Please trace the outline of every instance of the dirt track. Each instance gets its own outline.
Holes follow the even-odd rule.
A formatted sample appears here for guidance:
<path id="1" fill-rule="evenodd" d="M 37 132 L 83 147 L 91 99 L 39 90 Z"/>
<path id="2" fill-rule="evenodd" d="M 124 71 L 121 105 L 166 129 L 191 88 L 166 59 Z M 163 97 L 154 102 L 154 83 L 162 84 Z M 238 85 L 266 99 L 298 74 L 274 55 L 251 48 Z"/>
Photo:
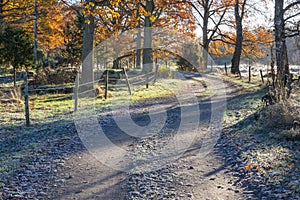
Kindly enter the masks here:
<path id="1" fill-rule="evenodd" d="M 225 160 L 226 156 L 223 151 L 227 146 L 220 139 L 208 154 L 202 152 L 201 148 L 203 144 L 203 132 L 208 131 L 211 120 L 211 111 L 212 107 L 210 99 L 199 100 L 200 116 L 200 124 L 199 129 L 202 134 L 193 139 L 193 143 L 189 148 L 185 154 L 175 161 L 153 172 L 142 174 L 136 171 L 124 172 L 113 169 L 104 165 L 92 156 L 81 144 L 78 137 L 74 137 L 81 151 L 72 155 L 67 159 L 63 169 L 58 180 L 62 186 L 53 191 L 52 199 L 112 199 L 208 199 L 244 199 L 242 195 L 241 189 L 238 185 L 234 185 L 238 178 L 228 167 Z M 128 151 L 129 157 L 141 141 L 122 133 L 117 126 L 104 126 L 104 129 L 113 143 Z M 166 108 L 174 116 L 178 112 L 174 107 L 174 101 L 167 104 L 153 104 L 149 106 L 155 109 Z M 216 97 L 215 100 L 220 100 L 213 109 L 219 109 L 223 112 L 224 99 Z M 237 89 L 233 86 L 225 84 L 227 94 L 234 94 Z M 136 123 L 142 123 L 146 120 L 144 114 L 137 114 Z M 171 124 L 166 132 L 172 132 L 172 129 L 176 130 L 176 120 L 171 120 Z M 191 87 L 200 86 L 198 82 L 188 79 Z M 165 138 L 159 139 L 156 143 L 162 142 L 172 136 L 166 136 Z M 138 109 L 144 109 L 150 105 L 144 105 Z M 141 142 L 146 143 L 151 142 L 146 139 Z M 143 153 L 148 150 L 142 149 Z M 110 153 L 114 154 L 112 148 Z M 140 149 L 145 146 L 141 145 Z"/>

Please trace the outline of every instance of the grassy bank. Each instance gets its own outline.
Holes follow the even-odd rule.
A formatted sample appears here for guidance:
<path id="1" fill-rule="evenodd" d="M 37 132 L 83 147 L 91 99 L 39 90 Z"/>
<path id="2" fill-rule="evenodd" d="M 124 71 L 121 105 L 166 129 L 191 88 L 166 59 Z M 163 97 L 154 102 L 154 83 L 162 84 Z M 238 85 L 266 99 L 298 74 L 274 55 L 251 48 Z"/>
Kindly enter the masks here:
<path id="1" fill-rule="evenodd" d="M 266 90 L 264 85 L 262 85 L 259 79 L 255 82 L 249 83 L 247 80 L 232 76 L 222 76 L 223 79 L 239 85 L 243 87 L 239 95 L 229 101 L 224 123 L 225 126 L 224 133 L 234 144 L 238 153 L 241 167 L 245 173 L 243 181 L 256 192 L 259 198 L 282 199 L 299 199 L 300 195 L 300 154 L 299 150 L 300 142 L 299 138 L 300 133 L 300 129 L 293 130 L 293 120 L 299 118 L 300 108 L 300 99 L 299 88 L 295 86 L 291 99 L 286 102 L 273 105 L 267 107 L 261 102 L 261 98 L 264 94 Z"/>

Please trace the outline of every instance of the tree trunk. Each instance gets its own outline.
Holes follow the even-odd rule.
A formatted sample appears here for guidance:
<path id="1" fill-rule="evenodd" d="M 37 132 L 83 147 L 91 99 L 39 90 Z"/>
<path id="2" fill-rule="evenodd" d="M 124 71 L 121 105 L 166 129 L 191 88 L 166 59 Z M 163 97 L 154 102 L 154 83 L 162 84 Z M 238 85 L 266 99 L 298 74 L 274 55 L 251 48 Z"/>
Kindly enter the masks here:
<path id="1" fill-rule="evenodd" d="M 201 70 L 205 71 L 207 69 L 208 57 L 208 50 L 209 46 L 208 35 L 208 27 L 209 13 L 207 5 L 206 5 L 202 7 L 204 7 L 203 22 L 202 33 L 203 31 L 202 46 L 203 44 L 202 55 L 203 58 Z"/>
<path id="2" fill-rule="evenodd" d="M 286 98 L 286 91 L 285 89 L 288 77 L 289 77 L 289 67 L 288 62 L 287 49 L 285 39 L 284 15 L 284 2 L 281 0 L 276 0 L 275 3 L 275 14 L 274 18 L 275 28 L 275 36 L 276 54 L 277 76 L 276 84 L 277 90 L 277 100 L 285 100 Z"/>
<path id="3" fill-rule="evenodd" d="M 119 61 L 120 61 L 118 57 L 118 56 L 115 55 L 114 58 L 113 63 L 113 67 L 111 68 L 115 69 L 119 69 L 120 68 L 119 65 Z"/>
<path id="4" fill-rule="evenodd" d="M 143 72 L 148 73 L 146 72 L 151 72 L 153 69 L 152 47 L 152 24 L 150 18 L 150 16 L 145 16 L 144 35 L 143 55 Z M 153 0 L 146 0 L 146 11 L 150 13 L 152 13 L 154 9 L 154 4 Z"/>
<path id="5" fill-rule="evenodd" d="M 145 26 L 144 31 L 144 39 L 143 56 L 143 72 L 148 72 L 152 71 L 153 67 L 152 50 L 152 31 L 151 27 L 147 26 Z M 147 20 L 148 21 L 149 20 L 145 19 L 145 25 Z M 148 18 L 147 16 L 146 18 Z"/>
<path id="6" fill-rule="evenodd" d="M 240 74 L 240 69 L 239 69 L 241 53 L 242 53 L 243 32 L 242 21 L 242 17 L 239 12 L 239 4 L 238 0 L 236 0 L 236 3 L 234 8 L 235 12 L 236 30 L 236 41 L 235 48 L 232 60 L 231 71 L 232 74 Z"/>
<path id="7" fill-rule="evenodd" d="M 136 62 L 135 60 L 136 66 L 134 66 L 138 69 L 142 68 L 141 67 L 141 28 L 140 26 L 141 22 L 139 18 L 137 26 L 136 29 L 137 27 L 137 31 L 136 48 Z M 136 17 L 138 20 L 139 16 L 139 4 L 137 4 L 137 10 Z"/>
<path id="8" fill-rule="evenodd" d="M 141 30 L 142 29 L 138 28 L 137 40 L 136 59 L 136 68 L 139 69 L 141 68 Z"/>
<path id="9" fill-rule="evenodd" d="M 3 24 L 3 2 L 4 4 L 3 0 L 0 0 L 0 28 Z"/>
<path id="10" fill-rule="evenodd" d="M 93 53 L 94 39 L 94 16 L 90 15 L 85 18 L 85 20 L 83 34 L 83 38 L 82 57 L 82 73 L 81 80 L 82 78 L 82 83 L 86 83 L 93 82 L 94 77 L 93 72 L 93 57 L 94 57 Z M 85 4 L 89 4 L 90 2 L 94 2 L 94 0 L 87 0 Z"/>
<path id="11" fill-rule="evenodd" d="M 16 67 L 14 65 L 13 70 L 14 83 L 14 87 L 16 87 Z"/>
<path id="12" fill-rule="evenodd" d="M 275 87 L 275 62 L 273 50 L 274 44 L 272 43 L 270 51 L 271 57 L 271 66 L 272 80 L 272 85 L 274 89 Z"/>
<path id="13" fill-rule="evenodd" d="M 37 0 L 35 0 L 34 5 L 34 64 L 36 68 L 37 66 L 37 48 L 38 50 L 37 35 L 38 32 L 37 27 L 38 8 L 38 4 Z"/>

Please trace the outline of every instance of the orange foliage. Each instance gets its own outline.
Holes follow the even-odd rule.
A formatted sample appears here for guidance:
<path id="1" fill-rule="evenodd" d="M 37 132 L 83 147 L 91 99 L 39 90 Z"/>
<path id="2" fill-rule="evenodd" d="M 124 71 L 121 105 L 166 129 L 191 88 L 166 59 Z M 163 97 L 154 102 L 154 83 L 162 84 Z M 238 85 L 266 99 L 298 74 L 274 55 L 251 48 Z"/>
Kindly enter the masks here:
<path id="1" fill-rule="evenodd" d="M 68 16 L 69 12 L 68 8 L 62 4 L 60 4 L 58 0 L 50 0 L 46 1 L 38 1 L 38 13 L 37 17 L 38 39 L 38 44 L 39 48 L 48 51 L 53 49 L 62 47 L 64 40 L 64 31 L 63 31 L 68 20 Z M 34 0 L 12 0 L 5 3 L 3 15 L 6 22 L 11 23 L 23 28 L 33 35 L 33 25 L 34 21 L 33 17 L 34 9 Z"/>
<path id="2" fill-rule="evenodd" d="M 262 27 L 258 27 L 253 30 L 244 29 L 243 34 L 243 47 L 242 56 L 249 56 L 257 58 L 262 58 L 264 55 L 266 50 L 271 44 L 273 40 L 273 36 L 272 35 L 266 28 Z M 231 32 L 225 32 L 222 38 L 218 40 L 213 41 L 210 45 L 210 47 L 209 51 L 214 54 L 218 56 L 226 55 L 229 54 L 233 54 L 236 37 L 235 33 Z"/>
<path id="3" fill-rule="evenodd" d="M 144 19 L 145 17 L 149 17 L 153 27 L 166 28 L 184 33 L 193 37 L 195 36 L 196 25 L 195 24 L 195 19 L 192 13 L 192 8 L 189 3 L 184 2 L 180 3 L 170 0 L 166 1 L 160 0 L 154 0 L 154 4 L 155 4 L 153 12 L 146 11 L 143 6 L 136 6 L 139 1 L 135 0 L 128 0 L 124 1 L 120 1 L 117 3 L 111 4 L 107 6 L 96 6 L 95 12 L 92 14 L 99 19 L 96 23 L 96 39 L 102 41 L 107 38 L 116 35 L 121 32 L 132 29 L 136 28 L 140 20 L 141 29 L 143 27 Z"/>

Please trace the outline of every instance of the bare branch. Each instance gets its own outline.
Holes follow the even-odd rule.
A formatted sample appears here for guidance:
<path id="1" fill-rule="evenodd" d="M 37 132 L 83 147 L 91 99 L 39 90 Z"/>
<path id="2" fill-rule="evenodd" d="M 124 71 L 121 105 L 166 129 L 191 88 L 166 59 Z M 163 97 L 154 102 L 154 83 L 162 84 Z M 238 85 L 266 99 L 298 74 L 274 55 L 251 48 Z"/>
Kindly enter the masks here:
<path id="1" fill-rule="evenodd" d="M 293 7 L 299 4 L 300 6 L 300 0 L 298 0 L 286 6 L 283 11 L 284 11 L 284 13 Z"/>
<path id="2" fill-rule="evenodd" d="M 228 9 L 224 9 L 224 10 L 221 16 L 220 17 L 218 22 L 216 24 L 214 20 L 212 21 L 215 23 L 215 27 L 212 32 L 208 40 L 209 40 L 209 43 L 211 41 L 213 36 L 214 36 L 218 29 L 218 28 L 223 20 L 224 17 L 227 10 Z"/>
<path id="3" fill-rule="evenodd" d="M 84 16 L 83 15 L 81 12 L 81 8 L 80 8 L 77 6 L 71 5 L 67 2 L 65 0 L 61 0 L 62 3 L 66 5 L 73 10 L 80 16 Z"/>
<path id="4" fill-rule="evenodd" d="M 213 38 L 212 42 L 213 41 L 220 41 L 227 44 L 234 45 L 235 45 L 235 42 L 230 42 L 232 41 L 225 40 L 222 38 Z"/>
<path id="5" fill-rule="evenodd" d="M 242 9 L 241 14 L 241 19 L 243 19 L 244 15 L 246 10 L 245 9 L 247 0 L 244 0 L 242 4 L 242 6 L 241 11 Z"/>
<path id="6" fill-rule="evenodd" d="M 292 15 L 287 17 L 287 18 L 284 19 L 284 21 L 288 21 L 290 19 L 300 15 L 300 12 L 297 13 Z"/>
<path id="7" fill-rule="evenodd" d="M 190 2 L 189 4 L 194 8 L 197 13 L 197 15 L 198 13 L 203 20 L 204 18 L 204 17 L 201 12 L 197 7 L 197 6 L 193 4 L 195 3 Z"/>

